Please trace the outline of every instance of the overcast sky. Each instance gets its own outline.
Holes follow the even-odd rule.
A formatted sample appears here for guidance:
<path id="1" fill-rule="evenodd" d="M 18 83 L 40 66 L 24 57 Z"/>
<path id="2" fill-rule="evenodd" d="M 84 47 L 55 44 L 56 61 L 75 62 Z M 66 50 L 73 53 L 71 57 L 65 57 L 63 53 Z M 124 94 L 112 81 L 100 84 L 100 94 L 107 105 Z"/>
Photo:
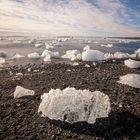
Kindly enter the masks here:
<path id="1" fill-rule="evenodd" d="M 10 31 L 36 33 L 34 34 L 40 33 L 44 33 L 52 35 L 73 35 L 96 36 L 140 36 L 140 0 L 0 0 L 0 31 Z"/>

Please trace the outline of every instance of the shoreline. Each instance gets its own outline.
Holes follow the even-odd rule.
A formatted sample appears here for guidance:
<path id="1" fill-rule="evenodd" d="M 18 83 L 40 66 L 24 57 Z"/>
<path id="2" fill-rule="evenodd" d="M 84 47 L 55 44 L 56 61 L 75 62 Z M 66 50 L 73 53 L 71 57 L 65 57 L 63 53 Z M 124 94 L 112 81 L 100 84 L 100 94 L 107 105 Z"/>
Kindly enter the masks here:
<path id="1" fill-rule="evenodd" d="M 1 110 L 0 121 L 1 122 L 0 129 L 0 138 L 3 139 L 23 139 L 21 138 L 30 139 L 65 139 L 63 140 L 72 139 L 90 140 L 95 139 L 111 139 L 115 138 L 120 139 L 140 138 L 140 100 L 139 98 L 140 90 L 136 88 L 131 87 L 117 83 L 120 76 L 130 73 L 140 74 L 140 69 L 132 69 L 128 68 L 124 65 L 122 59 L 117 62 L 111 62 L 99 63 L 95 66 L 90 63 L 79 62 L 79 66 L 73 66 L 69 64 L 62 63 L 38 64 L 29 64 L 22 66 L 10 66 L 2 69 L 0 75 L 1 80 L 0 85 L 1 92 L 0 93 L 0 106 Z M 88 124 L 84 122 L 80 122 L 72 125 L 64 122 L 52 120 L 48 118 L 42 118 L 37 112 L 38 107 L 41 101 L 40 96 L 44 93 L 48 93 L 51 88 L 56 89 L 64 89 L 67 87 L 74 87 L 77 89 L 89 89 L 90 91 L 94 91 L 98 90 L 104 93 L 109 96 L 111 103 L 111 112 L 107 118 L 101 118 L 97 119 L 95 124 Z M 17 85 L 30 89 L 35 90 L 35 95 L 31 97 L 26 97 L 15 99 L 13 97 L 14 90 Z M 16 76 L 17 73 L 22 73 L 22 76 Z M 85 67 L 86 64 L 90 65 L 90 67 Z M 31 67 L 31 71 L 27 70 Z"/>

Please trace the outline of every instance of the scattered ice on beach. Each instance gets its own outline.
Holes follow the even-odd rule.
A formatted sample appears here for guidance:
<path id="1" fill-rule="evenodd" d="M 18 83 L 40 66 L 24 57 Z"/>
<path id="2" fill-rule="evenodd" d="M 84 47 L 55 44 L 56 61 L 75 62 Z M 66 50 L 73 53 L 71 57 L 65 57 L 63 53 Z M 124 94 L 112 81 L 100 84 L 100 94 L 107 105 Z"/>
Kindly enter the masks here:
<path id="1" fill-rule="evenodd" d="M 137 61 L 130 59 L 127 60 L 126 61 L 125 59 L 124 64 L 130 68 L 139 68 L 140 66 L 140 61 Z"/>
<path id="2" fill-rule="evenodd" d="M 124 58 L 129 58 L 129 54 L 121 52 L 115 52 L 114 54 L 114 58 L 121 58 L 119 59 Z"/>
<path id="3" fill-rule="evenodd" d="M 52 49 L 55 47 L 47 43 L 45 43 L 46 49 L 49 49 L 47 50 Z"/>
<path id="4" fill-rule="evenodd" d="M 98 61 L 106 59 L 104 57 L 104 53 L 100 51 L 96 50 L 86 50 L 86 51 L 82 53 L 82 60 L 85 61 Z"/>
<path id="5" fill-rule="evenodd" d="M 119 59 L 126 58 L 136 58 L 136 54 L 131 54 L 120 52 L 115 52 L 114 54 L 112 53 L 105 53 L 104 56 L 106 59 L 111 59 L 115 58 Z"/>
<path id="6" fill-rule="evenodd" d="M 26 96 L 30 96 L 29 95 L 31 96 L 35 94 L 36 93 L 32 90 L 26 89 L 20 86 L 16 86 L 16 88 L 14 94 L 14 98 L 18 98 Z"/>
<path id="7" fill-rule="evenodd" d="M 94 62 L 92 64 L 95 66 L 98 64 Z"/>
<path id="8" fill-rule="evenodd" d="M 30 72 L 31 72 L 31 68 L 28 68 L 27 71 Z"/>
<path id="9" fill-rule="evenodd" d="M 5 62 L 5 58 L 1 57 L 0 58 L 0 64 L 4 64 Z"/>
<path id="10" fill-rule="evenodd" d="M 106 47 L 109 48 L 113 47 L 113 44 L 101 44 L 102 47 Z"/>
<path id="11" fill-rule="evenodd" d="M 57 38 L 57 41 L 60 42 L 65 42 L 69 39 L 67 38 Z"/>
<path id="12" fill-rule="evenodd" d="M 80 60 L 81 60 L 82 57 L 80 51 L 76 50 L 69 50 L 65 52 L 67 53 L 63 55 L 62 58 L 70 59 L 71 61 Z"/>
<path id="13" fill-rule="evenodd" d="M 48 50 L 44 50 L 41 56 L 41 57 L 45 57 L 49 55 L 51 58 L 60 58 L 60 56 L 59 52 L 53 52 Z"/>
<path id="14" fill-rule="evenodd" d="M 37 48 L 45 46 L 44 45 L 44 43 L 36 43 L 35 46 Z"/>
<path id="15" fill-rule="evenodd" d="M 117 82 L 125 85 L 128 85 L 135 88 L 140 88 L 140 75 L 138 74 L 126 74 L 128 75 L 121 76 L 119 81 Z"/>
<path id="16" fill-rule="evenodd" d="M 66 70 L 67 72 L 71 72 L 71 70 L 69 69 Z"/>
<path id="17" fill-rule="evenodd" d="M 36 52 L 28 54 L 28 58 L 35 59 L 41 58 L 40 57 L 40 55 Z"/>
<path id="18" fill-rule="evenodd" d="M 69 88 L 69 87 L 63 90 L 57 89 L 56 90 L 52 89 L 48 92 L 50 93 L 44 93 L 41 97 L 42 100 L 39 106 L 38 111 L 38 112 L 42 112 L 42 116 L 44 117 L 46 116 L 50 118 L 50 119 L 57 120 L 65 121 L 70 123 L 74 123 L 82 121 L 85 121 L 92 124 L 96 122 L 96 118 L 107 117 L 111 110 L 110 100 L 108 96 L 103 93 L 99 91 L 92 92 L 88 90 L 78 90 L 74 88 Z"/>
<path id="19" fill-rule="evenodd" d="M 90 46 L 88 45 L 84 47 L 83 50 L 83 51 L 90 50 Z"/>
<path id="20" fill-rule="evenodd" d="M 17 53 L 11 58 L 14 59 L 18 59 L 26 57 L 25 56 L 18 53 Z"/>

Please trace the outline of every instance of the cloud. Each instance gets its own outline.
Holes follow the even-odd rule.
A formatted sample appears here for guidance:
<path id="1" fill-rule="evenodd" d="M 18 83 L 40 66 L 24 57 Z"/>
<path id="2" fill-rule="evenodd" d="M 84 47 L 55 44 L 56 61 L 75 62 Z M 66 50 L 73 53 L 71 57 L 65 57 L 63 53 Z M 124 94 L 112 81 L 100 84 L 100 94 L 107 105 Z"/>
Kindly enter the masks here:
<path id="1" fill-rule="evenodd" d="M 128 8 L 124 4 L 118 0 L 62 0 L 0 0 L 0 29 L 4 29 L 23 32 L 24 31 L 35 33 L 59 34 L 62 35 L 103 35 L 101 36 L 108 35 L 138 36 L 140 35 L 140 31 L 136 31 L 135 27 L 130 24 L 123 24 L 125 23 L 124 19 L 127 20 L 131 18 L 127 12 Z M 125 15 L 121 14 L 122 10 Z"/>

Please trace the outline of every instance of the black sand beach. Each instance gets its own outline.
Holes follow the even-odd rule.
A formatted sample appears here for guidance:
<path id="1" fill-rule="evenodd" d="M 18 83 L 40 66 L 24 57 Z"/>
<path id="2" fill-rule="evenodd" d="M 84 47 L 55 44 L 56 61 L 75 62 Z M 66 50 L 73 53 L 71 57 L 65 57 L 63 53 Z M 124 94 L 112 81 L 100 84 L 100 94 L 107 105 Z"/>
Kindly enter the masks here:
<path id="1" fill-rule="evenodd" d="M 1 69 L 0 74 L 0 140 L 13 140 L 17 139 L 32 140 L 40 139 L 51 140 L 93 140 L 126 139 L 140 139 L 140 89 L 134 88 L 124 85 L 117 83 L 120 76 L 130 73 L 140 74 L 140 69 L 132 69 L 128 68 L 121 62 L 106 62 L 95 66 L 89 63 L 90 67 L 85 67 L 85 63 L 81 62 L 79 66 L 74 66 L 67 64 L 60 63 L 40 64 L 30 64 L 23 66 L 14 66 Z M 43 93 L 47 93 L 51 89 L 57 89 L 55 88 L 63 89 L 67 87 L 74 87 L 77 89 L 88 89 L 91 91 L 99 90 L 99 91 L 103 92 L 109 96 L 111 103 L 111 112 L 108 118 L 103 118 L 97 119 L 95 124 L 88 124 L 85 122 L 81 122 L 74 124 L 70 124 L 59 121 L 51 120 L 48 118 L 43 118 L 37 113 L 38 107 L 41 101 L 40 97 Z M 18 99 L 14 99 L 13 95 L 15 88 L 18 85 L 30 89 L 35 90 L 35 95 L 31 97 L 23 97 Z M 23 76 L 16 76 L 17 73 L 23 73 Z M 28 68 L 32 68 L 29 73 Z"/>

